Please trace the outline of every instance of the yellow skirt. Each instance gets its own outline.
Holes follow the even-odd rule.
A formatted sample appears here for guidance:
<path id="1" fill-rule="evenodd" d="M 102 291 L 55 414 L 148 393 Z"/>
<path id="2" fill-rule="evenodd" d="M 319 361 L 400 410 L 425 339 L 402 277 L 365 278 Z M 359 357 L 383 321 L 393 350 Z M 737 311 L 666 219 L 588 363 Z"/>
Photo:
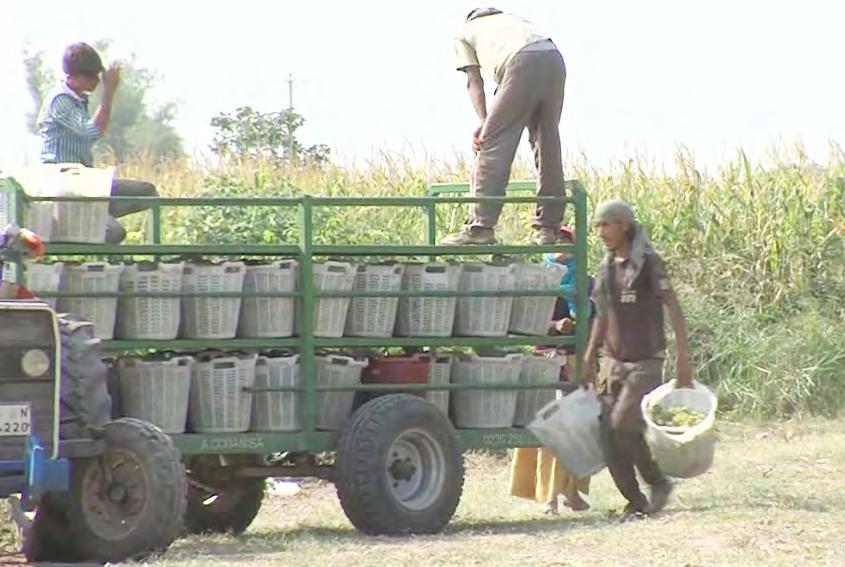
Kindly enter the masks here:
<path id="1" fill-rule="evenodd" d="M 575 496 L 577 492 L 589 494 L 590 478 L 576 479 L 560 465 L 552 452 L 544 448 L 516 448 L 513 455 L 510 472 L 510 495 L 524 498 L 533 499 L 541 503 L 549 502 L 554 497 L 561 494 L 568 498 Z"/>

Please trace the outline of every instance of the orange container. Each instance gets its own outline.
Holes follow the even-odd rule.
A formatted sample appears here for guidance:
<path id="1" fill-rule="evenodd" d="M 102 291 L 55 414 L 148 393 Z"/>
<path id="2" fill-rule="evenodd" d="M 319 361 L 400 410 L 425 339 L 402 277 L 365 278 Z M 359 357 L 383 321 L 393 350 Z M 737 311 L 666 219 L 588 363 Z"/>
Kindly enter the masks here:
<path id="1" fill-rule="evenodd" d="M 430 357 L 426 356 L 413 356 L 411 357 L 373 357 L 362 375 L 362 383 L 387 384 L 414 384 L 427 383 Z"/>

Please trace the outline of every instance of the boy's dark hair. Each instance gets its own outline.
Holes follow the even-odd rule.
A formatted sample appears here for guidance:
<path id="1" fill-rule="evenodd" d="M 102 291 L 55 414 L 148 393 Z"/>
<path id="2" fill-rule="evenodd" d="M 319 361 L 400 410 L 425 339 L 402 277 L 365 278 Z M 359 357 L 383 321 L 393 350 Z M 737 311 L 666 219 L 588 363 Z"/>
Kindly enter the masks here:
<path id="1" fill-rule="evenodd" d="M 104 66 L 100 57 L 96 50 L 91 46 L 83 42 L 80 42 L 69 45 L 65 50 L 62 63 L 64 72 L 68 75 L 78 75 L 82 74 L 97 75 L 104 70 Z"/>

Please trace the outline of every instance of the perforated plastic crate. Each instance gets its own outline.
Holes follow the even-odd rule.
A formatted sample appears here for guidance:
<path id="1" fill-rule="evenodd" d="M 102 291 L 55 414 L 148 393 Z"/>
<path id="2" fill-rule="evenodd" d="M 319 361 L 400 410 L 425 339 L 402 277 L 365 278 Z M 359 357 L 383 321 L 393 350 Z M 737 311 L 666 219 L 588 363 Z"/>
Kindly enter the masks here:
<path id="1" fill-rule="evenodd" d="M 40 297 L 40 293 L 54 293 L 59 291 L 61 287 L 61 280 L 64 269 L 64 264 L 60 262 L 52 264 L 32 263 L 26 264 L 26 287 L 35 295 L 55 308 L 57 305 L 57 297 Z"/>
<path id="2" fill-rule="evenodd" d="M 315 298 L 313 316 L 313 336 L 329 338 L 338 338 L 343 336 L 344 328 L 350 303 L 350 297 L 342 298 Z M 351 291 L 354 284 L 355 268 L 352 264 L 344 262 L 329 261 L 324 263 L 318 263 L 313 265 L 313 284 L 316 290 L 323 291 Z M 295 328 L 298 334 L 300 326 L 298 308 Z"/>
<path id="3" fill-rule="evenodd" d="M 180 329 L 180 335 L 185 338 L 202 339 L 218 339 L 235 338 L 237 330 L 242 297 L 184 297 L 182 301 L 182 313 Z M 203 264 L 187 263 L 184 267 L 182 279 L 182 288 L 184 292 L 242 292 L 246 265 L 242 262 L 225 262 L 221 264 Z"/>
<path id="4" fill-rule="evenodd" d="M 120 278 L 120 288 L 122 292 L 141 293 L 141 292 L 174 294 L 174 297 L 146 297 L 120 298 L 118 305 L 118 337 L 125 339 L 171 340 L 177 338 L 180 319 L 180 299 L 177 294 L 182 290 L 182 281 L 183 263 L 163 264 L 152 262 L 142 262 L 125 267 Z"/>
<path id="5" fill-rule="evenodd" d="M 457 301 L 455 297 L 404 297 L 399 300 L 396 330 L 398 336 L 431 337 L 447 337 L 452 335 Z M 405 265 L 401 289 L 412 291 L 457 291 L 462 268 L 461 264 L 433 263 Z"/>
<path id="6" fill-rule="evenodd" d="M 114 293 L 118 292 L 122 266 L 114 266 L 101 262 L 90 262 L 81 264 L 65 264 L 61 286 L 62 292 L 95 292 Z M 76 314 L 80 318 L 93 323 L 95 336 L 100 339 L 109 340 L 113 338 L 114 334 L 117 310 L 117 296 L 108 297 L 59 297 L 58 306 L 59 311 Z"/>
<path id="7" fill-rule="evenodd" d="M 257 391 L 253 393 L 252 431 L 273 432 L 298 431 L 302 429 L 301 412 L 301 393 L 293 391 L 263 392 Z M 259 356 L 256 365 L 254 386 L 258 391 L 262 388 L 295 388 L 300 386 L 300 377 L 299 354 L 289 356 Z"/>
<path id="8" fill-rule="evenodd" d="M 452 355 L 445 355 L 434 354 L 430 355 L 429 374 L 429 384 L 450 384 L 451 375 Z M 447 416 L 449 415 L 449 406 L 450 394 L 449 390 L 427 391 L 426 398 Z"/>
<path id="9" fill-rule="evenodd" d="M 109 202 L 78 202 L 56 201 L 54 207 L 51 241 L 73 243 L 101 243 L 105 242 Z M 56 181 L 57 187 L 54 193 L 57 196 L 101 197 L 110 195 L 114 172 L 114 168 L 94 168 L 84 167 L 78 164 L 56 164 Z"/>
<path id="10" fill-rule="evenodd" d="M 485 429 L 496 428 L 510 428 L 513 424 L 516 410 L 517 390 L 454 390 L 452 394 L 452 418 L 456 427 Z M 462 355 L 452 364 L 451 382 L 458 384 L 489 385 L 515 384 L 519 382 L 523 355 L 519 354 L 510 354 L 502 356 L 492 356 Z"/>
<path id="11" fill-rule="evenodd" d="M 350 357 L 337 355 L 316 356 L 316 386 L 352 386 L 360 383 L 362 370 L 367 366 L 367 361 L 357 360 Z M 323 430 L 340 430 L 348 418 L 354 401 L 354 391 L 348 391 L 332 392 L 317 392 L 316 397 L 317 414 L 316 419 L 316 428 Z"/>
<path id="12" fill-rule="evenodd" d="M 556 300 L 555 296 L 547 297 L 515 297 L 509 327 L 511 333 L 540 336 L 547 335 L 550 328 Z M 523 263 L 515 265 L 516 290 L 553 291 L 559 291 L 560 281 L 566 272 L 566 266 L 560 265 L 534 264 Z"/>
<path id="13" fill-rule="evenodd" d="M 346 325 L 345 335 L 360 337 L 377 337 L 386 338 L 392 336 L 395 325 L 398 303 L 398 297 L 389 298 L 353 298 L 350 304 Z M 389 265 L 359 265 L 356 270 L 353 291 L 370 292 L 400 291 L 404 266 L 397 264 Z"/>
<path id="14" fill-rule="evenodd" d="M 273 338 L 290 337 L 293 333 L 295 302 L 294 298 L 266 297 L 245 297 L 242 303 L 239 327 L 239 336 L 246 338 Z M 271 292 L 295 292 L 299 266 L 295 260 L 281 260 L 263 265 L 247 265 L 243 291 L 252 293 Z"/>
<path id="15" fill-rule="evenodd" d="M 458 299 L 455 322 L 455 334 L 463 336 L 498 337 L 507 335 L 514 298 L 510 297 L 463 297 Z M 472 263 L 464 266 L 460 279 L 459 291 L 513 291 L 515 284 L 514 265 Z"/>
<path id="16" fill-rule="evenodd" d="M 566 356 L 554 354 L 552 355 L 526 355 L 522 362 L 520 377 L 521 383 L 542 383 L 555 384 L 559 382 L 561 370 L 566 361 Z M 533 421 L 538 411 L 548 404 L 556 399 L 556 389 L 548 390 L 520 390 L 517 397 L 516 411 L 514 425 L 521 427 L 525 427 Z"/>
<path id="17" fill-rule="evenodd" d="M 252 393 L 243 390 L 254 386 L 257 354 L 236 356 L 200 355 L 192 369 L 192 374 L 189 405 L 189 421 L 193 431 L 205 433 L 240 432 L 247 431 L 250 427 L 252 403 Z"/>
<path id="18" fill-rule="evenodd" d="M 166 433 L 175 434 L 185 432 L 191 381 L 191 368 L 194 362 L 191 357 L 179 357 L 168 360 L 148 361 L 136 358 L 124 358 L 119 360 L 118 367 L 122 407 L 126 416 L 141 419 L 154 424 Z"/>
<path id="19" fill-rule="evenodd" d="M 24 218 L 24 226 L 37 234 L 43 242 L 49 242 L 52 240 L 54 219 L 54 203 L 50 202 L 31 202 L 26 206 Z M 4 226 L 8 223 L 0 223 L 0 227 Z"/>

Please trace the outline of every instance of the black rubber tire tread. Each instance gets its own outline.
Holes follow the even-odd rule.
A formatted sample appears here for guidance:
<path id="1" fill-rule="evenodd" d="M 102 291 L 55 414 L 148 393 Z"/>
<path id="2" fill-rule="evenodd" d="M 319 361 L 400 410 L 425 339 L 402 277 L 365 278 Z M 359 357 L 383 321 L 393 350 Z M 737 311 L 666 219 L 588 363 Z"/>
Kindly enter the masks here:
<path id="1" fill-rule="evenodd" d="M 179 453 L 170 439 L 157 427 L 147 422 L 132 418 L 122 418 L 106 424 L 104 434 L 108 447 L 132 452 L 145 467 L 150 484 L 147 488 L 149 497 L 145 517 L 141 519 L 139 526 L 122 541 L 105 540 L 92 531 L 86 523 L 83 508 L 81 486 L 88 466 L 98 466 L 97 459 L 85 459 L 72 462 L 71 489 L 68 496 L 70 517 L 74 518 L 71 528 L 82 558 L 89 561 L 115 562 L 141 558 L 153 553 L 164 551 L 182 532 L 182 523 L 186 506 L 187 485 Z"/>
<path id="2" fill-rule="evenodd" d="M 23 533 L 22 551 L 28 563 L 54 562 L 61 563 L 80 561 L 82 559 L 73 540 L 70 529 L 70 521 L 65 511 L 64 495 L 48 493 L 40 501 L 31 527 Z"/>
<path id="3" fill-rule="evenodd" d="M 101 341 L 94 337 L 94 329 L 91 323 L 81 321 L 74 316 L 62 314 L 58 316 L 58 323 L 61 340 L 61 397 L 62 404 L 61 419 L 64 425 L 61 433 L 64 438 L 84 436 L 85 426 L 97 429 L 102 427 L 111 420 L 111 399 L 108 392 L 107 381 L 107 368 L 104 362 Z"/>
<path id="4" fill-rule="evenodd" d="M 446 417 L 433 405 L 418 397 L 405 394 L 390 394 L 368 402 L 356 412 L 344 431 L 337 449 L 335 482 L 339 499 L 346 516 L 359 531 L 372 535 L 399 536 L 413 534 L 432 534 L 440 532 L 450 521 L 459 503 L 463 488 L 464 476 L 463 457 L 456 432 Z M 407 509 L 394 499 L 387 486 L 385 467 L 387 452 L 398 434 L 411 427 L 424 429 L 441 444 L 445 456 L 446 478 L 440 497 L 428 509 L 420 511 Z"/>
<path id="5" fill-rule="evenodd" d="M 189 478 L 195 478 L 199 483 L 222 489 L 215 501 L 208 505 L 202 503 L 210 495 L 201 489 L 188 485 L 188 499 L 184 522 L 187 534 L 230 533 L 236 535 L 242 534 L 251 524 L 259 512 L 264 498 L 266 483 L 265 479 L 227 479 L 222 481 L 209 472 L 207 467 L 194 472 L 188 471 Z"/>

